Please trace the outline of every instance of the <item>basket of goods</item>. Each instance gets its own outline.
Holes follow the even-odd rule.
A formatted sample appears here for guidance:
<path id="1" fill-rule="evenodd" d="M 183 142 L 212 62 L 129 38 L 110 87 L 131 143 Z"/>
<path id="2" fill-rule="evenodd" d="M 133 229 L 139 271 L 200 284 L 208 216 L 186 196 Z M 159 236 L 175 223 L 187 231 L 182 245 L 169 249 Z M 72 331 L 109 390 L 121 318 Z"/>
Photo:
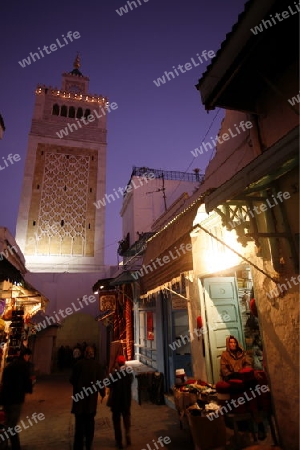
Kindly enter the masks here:
<path id="1" fill-rule="evenodd" d="M 175 385 L 177 388 L 183 386 L 187 381 L 187 377 L 184 369 L 176 369 L 175 376 Z"/>

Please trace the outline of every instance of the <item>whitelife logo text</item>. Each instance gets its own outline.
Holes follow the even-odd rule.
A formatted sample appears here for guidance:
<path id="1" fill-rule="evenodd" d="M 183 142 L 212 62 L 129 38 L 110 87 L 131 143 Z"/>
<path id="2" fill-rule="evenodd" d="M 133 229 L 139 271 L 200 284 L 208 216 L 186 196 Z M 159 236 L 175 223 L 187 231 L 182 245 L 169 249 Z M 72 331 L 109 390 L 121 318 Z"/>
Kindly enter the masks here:
<path id="1" fill-rule="evenodd" d="M 141 0 L 137 0 L 135 1 L 127 1 L 127 6 L 126 4 L 118 9 L 116 10 L 115 10 L 119 16 L 123 16 L 123 14 L 125 14 L 129 12 L 128 7 L 128 5 L 131 11 L 133 10 L 133 6 L 131 5 L 134 5 L 135 9 L 138 8 L 137 2 L 140 5 L 138 6 L 142 6 Z M 143 3 L 147 3 L 150 0 L 142 0 L 145 2 Z"/>
<path id="2" fill-rule="evenodd" d="M 169 346 L 173 352 L 174 351 L 178 348 L 179 348 L 183 345 L 185 345 L 189 342 L 192 342 L 194 339 L 193 332 L 198 338 L 201 336 L 207 333 L 209 328 L 213 331 L 215 331 L 218 327 L 218 323 L 221 323 L 230 321 L 230 315 L 226 314 L 219 315 L 215 318 L 214 323 L 213 325 L 209 324 L 208 323 L 208 328 L 206 326 L 202 326 L 204 327 L 198 329 L 196 328 L 195 327 L 193 331 L 188 330 L 189 336 L 188 335 L 188 334 L 184 335 L 180 335 L 180 339 L 175 340 L 172 344 L 169 344 Z"/>
<path id="3" fill-rule="evenodd" d="M 288 102 L 292 105 L 290 106 L 295 106 L 297 102 L 299 105 L 300 101 L 300 90 L 298 95 L 297 93 L 297 96 L 293 96 L 292 98 L 288 99 Z"/>
<path id="4" fill-rule="evenodd" d="M 179 250 L 175 245 L 174 250 L 175 255 L 171 250 L 170 250 L 167 255 L 165 255 L 161 258 L 157 257 L 154 262 L 153 260 L 148 264 L 150 265 L 143 265 L 141 269 L 132 273 L 132 277 L 136 280 L 139 278 L 143 277 L 144 275 L 148 274 L 148 271 L 152 272 L 157 269 L 157 263 L 159 267 L 160 267 L 171 262 L 175 260 L 179 257 L 179 258 L 187 252 L 192 250 L 192 244 L 186 244 L 186 245 L 182 243 L 179 247 Z"/>
<path id="5" fill-rule="evenodd" d="M 120 187 L 116 190 L 114 187 L 113 190 L 114 192 L 110 194 L 105 193 L 105 197 L 102 198 L 93 203 L 97 209 L 101 209 L 101 206 L 105 207 L 106 203 L 110 203 L 121 197 L 118 193 L 118 192 L 123 196 L 127 193 L 142 186 L 155 178 L 155 174 L 151 172 L 150 172 L 145 175 L 138 177 L 139 184 L 135 184 L 135 180 L 131 180 L 130 184 L 126 185 L 124 188 Z"/>
<path id="6" fill-rule="evenodd" d="M 96 297 L 93 295 L 89 295 L 91 296 L 84 295 L 81 300 L 78 297 L 77 299 L 79 303 L 80 308 L 79 309 L 73 301 L 71 304 L 72 307 L 68 307 L 64 310 L 60 309 L 56 314 L 56 311 L 53 312 L 54 316 L 47 316 L 46 319 L 39 323 L 35 325 L 35 327 L 38 332 L 44 329 L 48 326 L 52 325 L 56 323 L 60 323 L 61 320 L 66 318 L 66 317 L 71 315 L 75 312 L 79 311 L 85 307 L 83 304 L 84 303 L 87 307 L 89 303 L 93 303 L 96 301 Z M 61 316 L 60 318 L 58 315 L 59 313 Z"/>
<path id="7" fill-rule="evenodd" d="M 2 441 L 6 441 L 9 437 L 8 432 L 11 436 L 15 436 L 17 432 L 18 433 L 19 433 L 24 430 L 22 429 L 27 429 L 31 426 L 38 423 L 38 421 L 41 421 L 45 419 L 45 415 L 42 413 L 38 413 L 34 412 L 30 419 L 27 415 L 26 417 L 28 422 L 27 424 L 22 420 L 20 421 L 20 425 L 16 425 L 15 427 L 6 427 L 4 432 L 1 432 L 0 435 Z M 31 420 L 31 418 L 34 422 L 33 424 Z"/>
<path id="8" fill-rule="evenodd" d="M 45 56 L 44 53 L 49 54 L 56 51 L 59 48 L 61 48 L 70 43 L 68 41 L 73 42 L 73 39 L 78 39 L 81 37 L 79 32 L 77 31 L 73 32 L 69 30 L 66 37 L 62 35 L 63 40 L 65 44 L 61 43 L 59 39 L 57 37 L 56 41 L 57 45 L 54 43 L 49 46 L 44 45 L 42 49 L 39 46 L 38 49 L 39 53 L 34 53 L 30 52 L 29 56 L 21 61 L 17 61 L 23 69 L 27 66 L 25 65 L 31 65 L 31 62 L 36 62 L 36 57 L 38 60 Z M 67 40 L 68 37 L 69 41 Z"/>
<path id="9" fill-rule="evenodd" d="M 213 50 L 208 50 L 210 51 L 203 50 L 201 54 L 201 57 L 198 52 L 197 54 L 197 58 L 199 62 L 198 64 L 193 57 L 190 59 L 192 63 L 188 62 L 183 65 L 178 65 L 177 68 L 173 66 L 174 73 L 173 71 L 167 72 L 166 70 L 163 75 L 155 80 L 153 80 L 153 83 L 157 86 L 155 87 L 159 87 L 172 79 L 175 79 L 175 73 L 177 77 L 184 73 L 194 68 L 193 67 L 197 67 L 205 61 L 209 61 L 207 60 L 215 57 L 215 54 Z M 178 71 L 179 69 L 180 73 Z"/>
<path id="10" fill-rule="evenodd" d="M 248 122 L 241 121 L 239 125 L 235 124 L 234 123 L 234 128 L 237 133 L 237 134 L 234 133 L 231 128 L 227 129 L 227 133 L 224 133 L 220 136 L 216 136 L 215 138 L 211 137 L 212 144 L 209 142 L 205 142 L 200 145 L 200 147 L 195 149 L 191 151 L 192 155 L 196 158 L 198 156 L 203 154 L 203 149 L 207 152 L 208 150 L 212 150 L 216 145 L 216 143 L 222 144 L 232 138 L 235 137 L 253 127 L 253 125 L 251 121 L 246 121 Z"/>
<path id="11" fill-rule="evenodd" d="M 269 391 L 269 387 L 266 385 L 256 385 L 253 391 L 252 387 L 248 392 L 244 391 L 243 395 L 236 399 L 232 399 L 229 401 L 226 400 L 226 405 L 225 405 L 220 408 L 215 412 L 209 413 L 206 417 L 211 421 L 219 417 L 219 414 L 223 415 L 224 411 L 226 414 L 233 409 L 245 404 L 247 402 L 245 401 L 250 401 L 254 399 L 257 395 L 261 395 L 261 393 L 265 393 Z M 256 393 L 254 391 L 255 389 Z"/>
<path id="12" fill-rule="evenodd" d="M 112 102 L 111 104 L 107 103 L 105 106 L 106 112 L 102 107 L 98 107 L 104 115 L 100 114 L 99 113 L 95 108 L 93 111 L 94 114 L 91 114 L 86 117 L 81 117 L 80 119 L 76 118 L 76 123 L 74 122 L 70 124 L 69 122 L 66 127 L 55 133 L 61 139 L 69 135 L 69 133 L 73 132 L 78 130 L 78 128 L 82 128 L 82 124 L 79 122 L 81 122 L 85 125 L 87 125 L 92 122 L 93 122 L 97 119 L 96 118 L 100 119 L 101 117 L 105 116 L 107 111 L 108 111 L 110 114 L 111 110 L 115 110 L 119 107 L 118 106 L 116 102 Z"/>
<path id="13" fill-rule="evenodd" d="M 110 385 L 114 382 L 119 380 L 117 379 L 122 379 L 122 375 L 124 378 L 128 372 L 129 374 L 133 373 L 133 368 L 130 366 L 125 366 L 119 371 L 115 370 L 115 376 L 118 378 L 114 378 L 112 373 L 109 374 L 109 378 L 105 378 L 102 380 L 98 380 L 94 383 L 95 382 L 91 381 L 92 386 L 90 387 L 83 387 L 83 389 L 74 396 L 71 396 L 74 401 L 77 402 L 84 399 L 87 396 L 96 392 L 105 387 L 111 386 Z"/>
<path id="14" fill-rule="evenodd" d="M 300 7 L 299 3 L 294 2 L 294 3 L 296 10 L 291 6 L 288 6 L 288 10 L 284 11 L 280 13 L 272 14 L 269 15 L 270 19 L 264 20 L 262 20 L 260 25 L 258 25 L 253 28 L 251 28 L 251 32 L 255 35 L 262 32 L 270 27 L 274 25 L 276 25 L 281 22 L 285 19 L 289 18 L 294 15 L 300 12 Z"/>
<path id="15" fill-rule="evenodd" d="M 283 194 L 280 190 L 276 195 L 276 198 L 273 194 L 271 199 L 266 199 L 266 203 L 262 203 L 258 206 L 253 206 L 253 209 L 247 208 L 247 211 L 245 211 L 245 215 L 238 214 L 238 220 L 234 222 L 229 220 L 228 224 L 232 227 L 230 228 L 234 228 L 237 226 L 241 225 L 242 222 L 246 222 L 247 220 L 247 214 L 253 218 L 254 218 L 256 213 L 258 215 L 260 214 L 270 208 L 270 209 L 276 206 L 281 202 L 290 198 L 291 194 L 287 191 L 283 192 Z"/>
<path id="16" fill-rule="evenodd" d="M 291 279 L 289 281 L 286 277 L 286 284 L 284 283 L 281 284 L 279 283 L 276 284 L 277 290 L 276 288 L 266 293 L 267 297 L 270 299 L 279 297 L 280 295 L 284 293 L 284 291 L 288 291 L 288 289 L 292 289 L 293 287 L 290 282 L 291 280 L 294 284 L 294 286 L 295 286 L 299 285 L 300 281 L 300 275 L 297 276 L 299 277 L 291 277 Z"/>
<path id="17" fill-rule="evenodd" d="M 21 160 L 21 158 L 19 154 L 16 154 L 12 155 L 11 153 L 5 158 L 6 157 L 2 157 L 3 162 L 4 163 L 0 162 L 0 171 L 4 170 L 11 165 L 13 165 L 15 161 L 16 162 L 17 162 Z M 3 163 L 3 167 L 2 165 Z"/>

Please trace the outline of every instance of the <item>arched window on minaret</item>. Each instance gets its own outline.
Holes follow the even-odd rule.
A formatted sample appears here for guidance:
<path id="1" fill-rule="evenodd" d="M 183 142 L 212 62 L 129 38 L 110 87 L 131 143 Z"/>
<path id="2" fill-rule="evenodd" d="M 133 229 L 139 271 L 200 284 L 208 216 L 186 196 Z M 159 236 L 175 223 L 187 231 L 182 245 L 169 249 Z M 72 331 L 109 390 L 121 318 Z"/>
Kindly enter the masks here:
<path id="1" fill-rule="evenodd" d="M 84 115 L 85 119 L 86 118 L 90 115 L 90 109 L 86 109 Z"/>
<path id="2" fill-rule="evenodd" d="M 83 115 L 83 110 L 80 106 L 77 111 L 76 117 L 80 119 Z"/>
<path id="3" fill-rule="evenodd" d="M 52 115 L 57 115 L 58 117 L 59 113 L 59 106 L 58 104 L 54 104 L 53 107 L 52 111 Z"/>
<path id="4" fill-rule="evenodd" d="M 71 118 L 75 118 L 75 108 L 72 106 L 70 106 L 69 109 L 69 117 Z"/>
<path id="5" fill-rule="evenodd" d="M 64 104 L 61 108 L 61 116 L 67 117 L 67 108 Z"/>

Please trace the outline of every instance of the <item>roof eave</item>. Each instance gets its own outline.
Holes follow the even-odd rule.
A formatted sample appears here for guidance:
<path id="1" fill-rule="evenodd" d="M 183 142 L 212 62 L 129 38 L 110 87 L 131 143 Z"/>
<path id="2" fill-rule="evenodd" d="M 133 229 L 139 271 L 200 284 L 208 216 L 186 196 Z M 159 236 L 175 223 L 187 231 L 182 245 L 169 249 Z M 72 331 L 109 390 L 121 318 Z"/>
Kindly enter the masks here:
<path id="1" fill-rule="evenodd" d="M 253 45 L 257 45 L 257 40 L 263 38 L 264 32 L 257 36 L 251 32 L 251 28 L 253 28 L 260 23 L 276 2 L 276 0 L 266 0 L 263 2 L 252 0 L 245 4 L 245 10 L 240 14 L 238 22 L 234 25 L 231 32 L 227 34 L 225 41 L 221 45 L 221 47 L 196 86 L 201 95 L 202 102 L 207 110 L 211 110 L 218 106 L 222 106 L 218 104 L 218 97 L 226 88 L 247 59 L 249 55 L 249 45 L 253 40 Z"/>

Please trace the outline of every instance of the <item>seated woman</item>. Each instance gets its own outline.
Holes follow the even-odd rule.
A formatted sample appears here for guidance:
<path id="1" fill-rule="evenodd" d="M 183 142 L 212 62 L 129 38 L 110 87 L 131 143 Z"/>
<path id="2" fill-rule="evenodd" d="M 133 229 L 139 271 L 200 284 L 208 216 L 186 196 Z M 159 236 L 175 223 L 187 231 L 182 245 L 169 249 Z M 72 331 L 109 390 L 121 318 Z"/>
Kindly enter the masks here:
<path id="1" fill-rule="evenodd" d="M 230 335 L 230 336 L 226 338 L 226 350 L 222 353 L 220 362 L 221 366 L 221 376 L 224 381 L 227 381 L 234 378 L 240 378 L 238 373 L 241 369 L 248 368 L 252 368 L 252 359 L 247 354 L 234 336 Z M 257 423 L 258 431 L 258 439 L 263 441 L 266 437 L 265 429 L 262 418 L 258 410 L 252 411 L 254 421 Z"/>
<path id="2" fill-rule="evenodd" d="M 226 351 L 223 351 L 220 362 L 221 370 L 221 376 L 224 381 L 228 381 L 228 380 L 236 377 L 238 372 L 242 369 L 246 367 L 252 367 L 252 362 L 251 357 L 247 355 L 247 354 L 234 336 L 230 335 L 230 336 L 226 338 Z"/>

